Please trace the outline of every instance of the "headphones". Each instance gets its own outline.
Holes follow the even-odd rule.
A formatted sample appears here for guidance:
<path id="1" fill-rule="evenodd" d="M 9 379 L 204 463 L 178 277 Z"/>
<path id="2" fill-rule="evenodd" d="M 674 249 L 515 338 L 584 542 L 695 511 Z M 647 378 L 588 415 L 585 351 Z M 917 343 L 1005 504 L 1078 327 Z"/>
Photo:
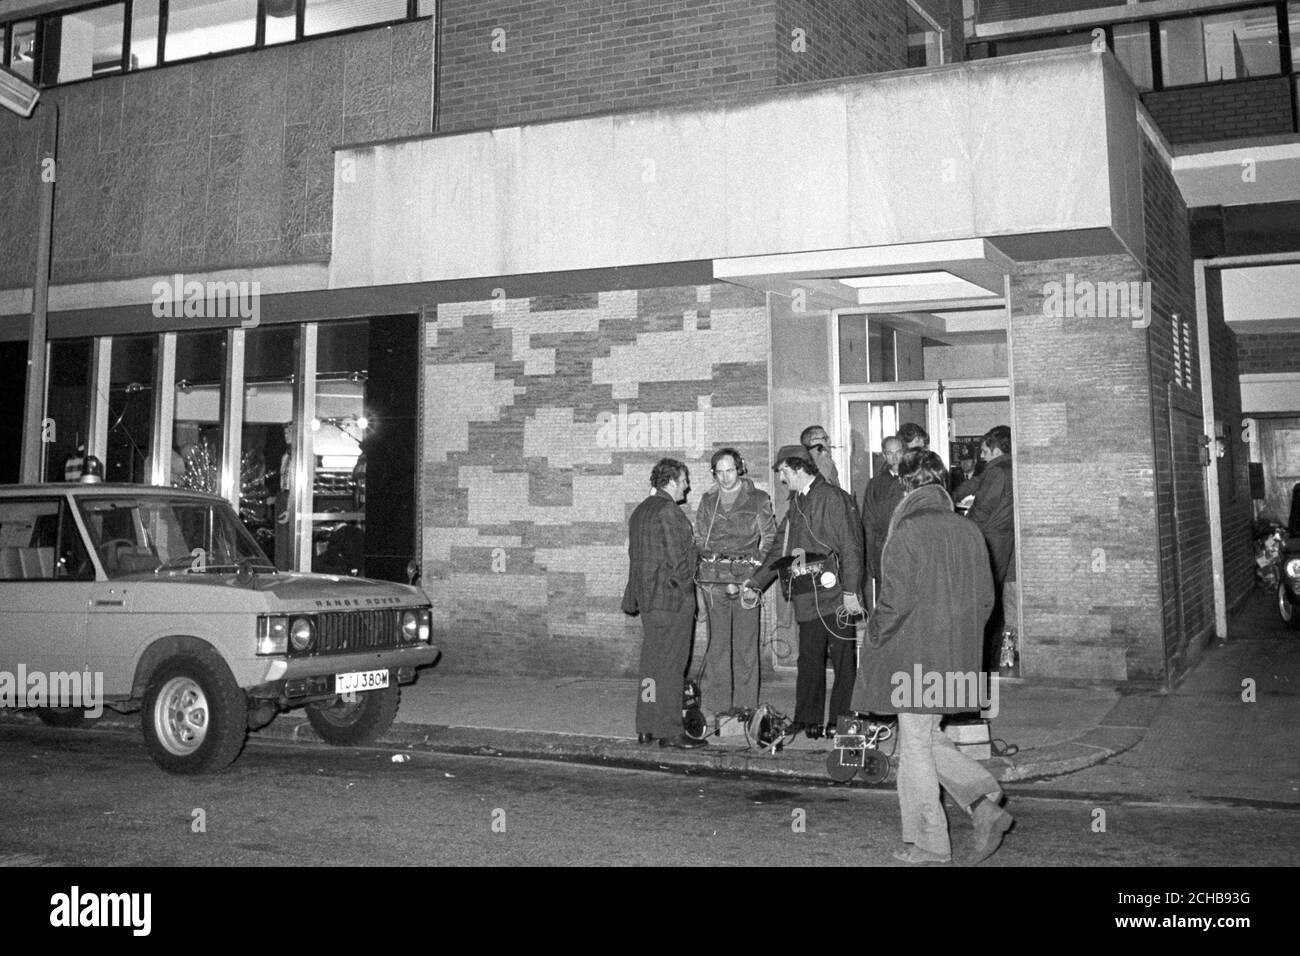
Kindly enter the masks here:
<path id="1" fill-rule="evenodd" d="M 730 447 L 724 447 L 715 452 L 712 457 L 710 463 L 710 472 L 716 472 L 716 467 L 720 459 L 725 456 L 731 456 L 735 464 L 738 478 L 745 477 L 748 471 L 747 466 L 741 454 L 737 449 Z"/>

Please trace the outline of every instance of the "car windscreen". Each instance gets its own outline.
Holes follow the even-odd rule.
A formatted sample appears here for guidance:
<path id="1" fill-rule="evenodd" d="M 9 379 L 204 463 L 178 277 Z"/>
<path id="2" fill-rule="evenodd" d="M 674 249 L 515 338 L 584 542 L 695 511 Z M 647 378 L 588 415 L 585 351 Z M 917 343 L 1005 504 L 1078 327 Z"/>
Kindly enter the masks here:
<path id="1" fill-rule="evenodd" d="M 230 572 L 243 566 L 260 571 L 274 571 L 273 566 L 227 504 L 190 499 L 154 497 L 78 498 L 78 504 L 92 541 L 110 579 L 141 574 Z"/>

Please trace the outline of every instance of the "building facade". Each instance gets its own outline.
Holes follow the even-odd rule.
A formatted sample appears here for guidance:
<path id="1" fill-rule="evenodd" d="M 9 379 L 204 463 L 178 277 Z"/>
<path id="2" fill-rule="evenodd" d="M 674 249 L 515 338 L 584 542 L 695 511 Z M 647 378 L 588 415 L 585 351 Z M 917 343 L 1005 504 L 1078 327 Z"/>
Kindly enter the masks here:
<path id="1" fill-rule="evenodd" d="M 618 610 L 626 568 L 626 520 L 659 456 L 685 459 L 702 494 L 713 449 L 738 446 L 759 486 L 771 488 L 771 453 L 813 423 L 834 435 L 842 483 L 860 495 L 883 438 L 907 420 L 925 425 L 943 456 L 998 423 L 1013 428 L 1024 677 L 1175 683 L 1252 588 L 1250 520 L 1288 494 L 1300 431 L 1300 148 L 1296 112 L 1300 3 L 887 0 L 728 0 L 558 5 L 513 0 L 375 3 L 140 1 L 99 4 L 11 3 L 2 7 L 5 67 L 43 87 L 35 115 L 0 119 L 0 309 L 0 384 L 11 408 L 40 407 L 35 430 L 8 421 L 0 480 L 60 479 L 79 455 L 98 454 L 115 480 L 206 486 L 232 500 L 279 565 L 403 579 L 412 558 L 435 605 L 446 667 L 486 674 L 630 675 L 641 629 Z M 766 666 L 792 664 L 796 637 L 769 597 Z M 48 295 L 42 388 L 29 389 L 28 352 Z M 38 229 L 52 196 L 48 259 Z"/>

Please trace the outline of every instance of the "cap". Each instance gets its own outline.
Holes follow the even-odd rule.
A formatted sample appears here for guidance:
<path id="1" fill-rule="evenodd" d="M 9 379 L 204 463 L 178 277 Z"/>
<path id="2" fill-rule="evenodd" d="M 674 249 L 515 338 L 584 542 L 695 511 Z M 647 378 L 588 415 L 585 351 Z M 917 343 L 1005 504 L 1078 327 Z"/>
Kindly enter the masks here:
<path id="1" fill-rule="evenodd" d="M 806 461 L 810 460 L 808 451 L 804 446 L 797 444 L 781 446 L 775 458 L 776 464 L 773 465 L 773 471 L 778 470 L 781 462 L 788 458 L 799 458 Z"/>

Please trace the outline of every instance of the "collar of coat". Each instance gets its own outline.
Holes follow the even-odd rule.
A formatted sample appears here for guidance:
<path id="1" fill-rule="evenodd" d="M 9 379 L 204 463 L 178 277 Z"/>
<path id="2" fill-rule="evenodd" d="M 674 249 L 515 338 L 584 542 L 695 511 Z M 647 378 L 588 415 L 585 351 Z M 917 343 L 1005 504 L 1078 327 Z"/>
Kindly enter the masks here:
<path id="1" fill-rule="evenodd" d="M 890 522 L 889 533 L 892 534 L 897 524 L 910 515 L 924 511 L 938 511 L 954 514 L 954 506 L 951 497 L 945 488 L 939 485 L 932 484 L 923 486 L 907 493 L 895 509 Z"/>

